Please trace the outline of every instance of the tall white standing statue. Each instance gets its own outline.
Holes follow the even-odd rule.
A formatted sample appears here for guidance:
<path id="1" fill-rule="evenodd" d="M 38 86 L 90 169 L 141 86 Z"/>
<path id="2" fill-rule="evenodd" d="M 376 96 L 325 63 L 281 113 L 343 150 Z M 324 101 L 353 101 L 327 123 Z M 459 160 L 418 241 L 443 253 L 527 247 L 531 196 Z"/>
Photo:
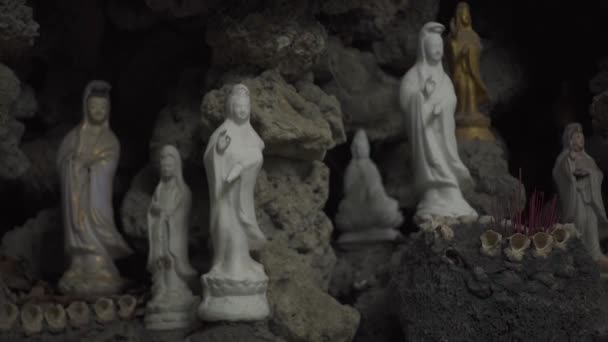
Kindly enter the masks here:
<path id="1" fill-rule="evenodd" d="M 457 101 L 453 85 L 443 68 L 442 61 L 444 44 L 441 36 L 445 26 L 435 22 L 429 22 L 420 30 L 417 61 L 415 65 L 406 73 L 401 82 L 399 97 L 402 108 L 405 112 L 406 127 L 412 150 L 415 188 L 420 197 L 415 217 L 419 221 L 426 221 L 436 217 L 477 217 L 476 211 L 467 203 L 462 194 L 461 187 L 473 187 L 473 180 L 468 170 L 459 157 L 455 135 L 455 124 L 454 113 Z"/>
<path id="2" fill-rule="evenodd" d="M 251 106 L 248 87 L 238 84 L 233 87 L 227 99 L 226 112 L 226 120 L 211 136 L 204 155 L 204 162 L 209 185 L 210 205 L 210 231 L 213 247 L 213 262 L 211 270 L 201 277 L 203 289 L 203 300 L 198 310 L 199 317 L 203 320 L 212 321 L 248 321 L 265 319 L 270 313 L 266 295 L 268 278 L 262 265 L 251 258 L 249 250 L 258 248 L 267 240 L 257 224 L 254 205 L 254 190 L 258 174 L 262 166 L 264 143 L 250 124 L 250 112 Z"/>
<path id="3" fill-rule="evenodd" d="M 379 170 L 370 157 L 370 148 L 368 139 L 364 130 L 357 130 L 351 145 L 352 159 L 346 169 L 344 180 L 344 197 L 340 203 L 335 220 L 337 229 L 342 232 L 337 243 L 371 242 L 378 241 L 392 241 L 402 236 L 396 228 L 403 222 L 403 217 L 400 211 L 398 202 L 386 194 Z"/>
<path id="4" fill-rule="evenodd" d="M 149 244 L 148 269 L 153 275 L 152 298 L 146 305 L 145 322 L 147 328 L 157 330 L 167 329 L 186 328 L 191 325 L 195 318 L 197 300 L 193 295 L 189 285 L 196 279 L 197 273 L 190 264 L 188 256 L 188 225 L 191 206 L 191 192 L 183 178 L 181 157 L 175 146 L 167 145 L 160 150 L 160 167 L 161 179 L 154 193 L 147 215 Z"/>
<path id="5" fill-rule="evenodd" d="M 566 126 L 563 136 L 563 150 L 557 158 L 553 170 L 553 177 L 558 190 L 561 207 L 562 221 L 574 223 L 576 228 L 581 234 L 581 238 L 593 258 L 598 264 L 603 272 L 608 272 L 608 257 L 602 253 L 599 242 L 599 235 L 608 233 L 608 223 L 601 192 L 601 187 L 603 175 L 593 159 L 586 153 L 584 147 L 585 141 L 582 126 L 578 123 L 572 123 Z"/>
<path id="6" fill-rule="evenodd" d="M 57 285 L 62 293 L 88 296 L 114 294 L 118 292 L 124 284 L 113 261 L 133 253 L 116 228 L 112 203 L 113 181 L 119 159 L 120 149 L 119 141 L 109 126 L 110 102 L 110 85 L 103 81 L 91 81 L 85 89 L 83 99 L 83 121 L 67 134 L 59 148 L 57 161 L 61 186 L 65 249 L 70 258 L 70 264 Z"/>

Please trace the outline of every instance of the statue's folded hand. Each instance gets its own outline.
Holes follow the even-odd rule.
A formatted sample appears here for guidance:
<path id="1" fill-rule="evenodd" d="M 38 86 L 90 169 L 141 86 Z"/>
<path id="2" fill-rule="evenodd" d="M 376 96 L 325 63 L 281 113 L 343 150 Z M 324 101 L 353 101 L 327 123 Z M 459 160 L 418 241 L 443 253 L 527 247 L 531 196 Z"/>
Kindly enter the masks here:
<path id="1" fill-rule="evenodd" d="M 433 107 L 433 112 L 432 110 L 433 115 L 437 116 L 441 114 L 442 114 L 443 110 L 442 106 L 439 104 L 435 104 Z"/>
<path id="2" fill-rule="evenodd" d="M 231 183 L 240 176 L 241 172 L 242 172 L 243 168 L 241 164 L 237 164 L 229 171 L 226 178 L 226 182 Z"/>

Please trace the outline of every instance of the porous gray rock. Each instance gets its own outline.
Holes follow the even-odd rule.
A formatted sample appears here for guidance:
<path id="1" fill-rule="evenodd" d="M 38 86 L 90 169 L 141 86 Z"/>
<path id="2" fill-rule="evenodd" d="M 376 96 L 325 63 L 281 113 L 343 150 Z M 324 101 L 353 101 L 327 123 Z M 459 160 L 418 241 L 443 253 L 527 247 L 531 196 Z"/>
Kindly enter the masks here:
<path id="1" fill-rule="evenodd" d="M 338 262 L 332 274 L 332 280 L 330 286 L 330 292 L 334 297 L 351 302 L 361 315 L 360 325 L 354 340 L 356 342 L 389 342 L 402 340 L 402 334 L 396 318 L 396 312 L 390 309 L 393 305 L 388 285 L 395 268 L 400 261 L 399 244 L 391 243 L 376 243 L 373 244 L 340 245 L 336 251 Z"/>
<path id="2" fill-rule="evenodd" d="M 322 25 L 315 21 L 295 20 L 289 17 L 257 12 L 248 15 L 243 18 L 221 17 L 211 23 L 207 29 L 206 40 L 213 50 L 213 63 L 218 66 L 252 65 L 262 70 L 277 69 L 282 75 L 295 79 L 309 71 L 315 65 L 326 48 L 327 34 Z"/>
<path id="3" fill-rule="evenodd" d="M 34 39 L 39 35 L 38 31 L 39 27 L 38 23 L 34 21 L 32 8 L 26 4 L 26 0 L 5 0 L 0 3 L 0 61 L 16 61 L 19 56 L 28 48 L 34 44 Z"/>
<path id="4" fill-rule="evenodd" d="M 511 263 L 502 254 L 496 257 L 488 257 L 480 254 L 480 235 L 489 227 L 475 223 L 470 225 L 454 227 L 455 238 L 451 241 L 436 239 L 432 233 L 422 233 L 410 240 L 402 249 L 403 255 L 399 266 L 391 282 L 392 295 L 398 311 L 399 319 L 406 341 L 505 341 L 522 340 L 547 341 L 590 341 L 598 328 L 598 323 L 606 320 L 601 315 L 599 300 L 602 294 L 598 269 L 579 239 L 570 239 L 567 251 L 555 250 L 545 259 L 534 258 L 529 250 L 521 263 Z M 575 274 L 562 271 L 574 268 Z M 506 237 L 511 233 L 502 232 Z"/>
<path id="5" fill-rule="evenodd" d="M 403 120 L 404 115 L 398 102 L 399 80 L 381 70 L 374 55 L 369 52 L 365 52 L 352 48 L 347 48 L 338 39 L 331 39 L 328 45 L 327 57 L 325 67 L 332 76 L 332 80 L 323 86 L 323 90 L 329 94 L 334 95 L 340 102 L 344 118 L 344 123 L 347 133 L 351 133 L 359 129 L 365 129 L 370 141 L 403 138 L 405 133 L 405 128 Z"/>
<path id="6" fill-rule="evenodd" d="M 64 264 L 63 259 L 63 235 L 60 210 L 56 208 L 41 210 L 35 217 L 30 219 L 23 225 L 15 228 L 5 233 L 2 238 L 2 242 L 0 248 L 0 254 L 7 256 L 19 261 L 24 267 L 27 274 L 34 279 L 47 279 L 50 277 L 56 277 L 60 275 Z"/>
<path id="7" fill-rule="evenodd" d="M 303 257 L 280 241 L 271 241 L 259 254 L 259 259 L 269 277 L 268 298 L 272 313 L 269 324 L 271 331 L 275 334 L 283 337 L 288 341 L 298 341 L 317 342 L 328 341 L 345 342 L 352 341 L 359 325 L 360 317 L 359 313 L 351 307 L 340 304 L 322 289 L 323 275 L 309 264 Z"/>
<path id="8" fill-rule="evenodd" d="M 465 197 L 470 204 L 481 214 L 499 215 L 495 210 L 502 209 L 509 204 L 513 210 L 524 207 L 526 199 L 524 186 L 521 182 L 510 174 L 504 150 L 498 143 L 485 141 L 474 140 L 470 141 L 458 141 L 459 154 L 463 162 L 470 172 L 475 182 L 475 187 L 473 192 L 465 193 Z M 501 213 L 505 215 L 510 214 L 505 211 Z"/>
<path id="9" fill-rule="evenodd" d="M 0 130 L 0 179 L 7 180 L 14 180 L 20 177 L 27 171 L 31 164 L 23 152 L 19 148 L 19 147 L 25 128 L 23 124 L 11 117 L 9 117 L 7 122 L 0 125 L 3 126 Z"/>

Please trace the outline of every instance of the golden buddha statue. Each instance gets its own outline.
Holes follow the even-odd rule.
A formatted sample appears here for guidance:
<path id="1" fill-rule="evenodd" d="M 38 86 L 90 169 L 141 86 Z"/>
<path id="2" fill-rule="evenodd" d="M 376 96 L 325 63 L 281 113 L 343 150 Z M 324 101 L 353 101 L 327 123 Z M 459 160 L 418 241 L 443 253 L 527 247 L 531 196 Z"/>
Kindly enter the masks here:
<path id="1" fill-rule="evenodd" d="M 456 138 L 469 140 L 476 139 L 494 141 L 495 137 L 490 130 L 491 123 L 488 115 L 480 111 L 480 107 L 486 106 L 489 102 L 488 92 L 480 74 L 480 57 L 482 48 L 480 38 L 472 27 L 472 21 L 468 3 L 460 2 L 457 6 L 456 13 L 450 23 L 451 31 L 449 35 L 448 54 L 448 61 L 457 98 L 457 106 L 455 115 L 456 125 Z"/>

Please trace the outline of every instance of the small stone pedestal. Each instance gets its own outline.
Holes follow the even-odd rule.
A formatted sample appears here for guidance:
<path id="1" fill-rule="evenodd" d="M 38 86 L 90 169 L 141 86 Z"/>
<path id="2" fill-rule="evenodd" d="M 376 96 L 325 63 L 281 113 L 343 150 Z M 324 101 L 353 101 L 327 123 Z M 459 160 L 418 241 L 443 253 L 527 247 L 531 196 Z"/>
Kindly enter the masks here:
<path id="1" fill-rule="evenodd" d="M 225 278 L 215 274 L 206 274 L 201 277 L 203 289 L 203 300 L 198 309 L 198 315 L 201 320 L 206 321 L 255 321 L 262 320 L 269 316 L 270 311 L 266 294 L 268 283 L 268 277 L 264 275 L 264 277 L 258 280 L 246 279 L 235 279 Z"/>

